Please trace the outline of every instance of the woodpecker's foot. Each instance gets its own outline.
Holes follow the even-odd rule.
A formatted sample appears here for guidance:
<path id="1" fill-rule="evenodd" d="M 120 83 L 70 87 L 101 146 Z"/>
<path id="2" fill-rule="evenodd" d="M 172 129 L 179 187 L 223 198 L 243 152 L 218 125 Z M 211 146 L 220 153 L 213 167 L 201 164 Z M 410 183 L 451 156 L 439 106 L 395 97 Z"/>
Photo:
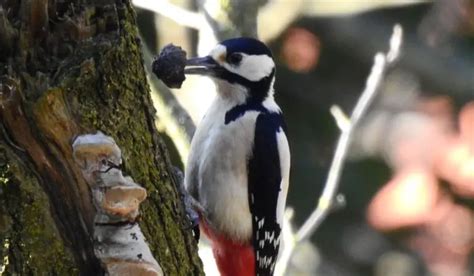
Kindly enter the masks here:
<path id="1" fill-rule="evenodd" d="M 199 222 L 199 218 L 200 220 L 199 213 L 203 209 L 197 201 L 185 190 L 184 185 L 184 176 L 180 169 L 173 167 L 174 175 L 177 183 L 177 187 L 182 201 L 184 205 L 187 220 L 184 228 L 187 230 L 191 229 L 196 240 L 198 242 L 200 237 Z"/>

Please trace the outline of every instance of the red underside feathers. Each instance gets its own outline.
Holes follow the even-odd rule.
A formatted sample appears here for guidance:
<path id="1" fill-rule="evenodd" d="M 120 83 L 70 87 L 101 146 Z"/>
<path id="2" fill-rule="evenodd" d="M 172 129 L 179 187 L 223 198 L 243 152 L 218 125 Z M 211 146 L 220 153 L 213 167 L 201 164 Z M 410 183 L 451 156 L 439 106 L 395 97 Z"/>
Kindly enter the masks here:
<path id="1" fill-rule="evenodd" d="M 253 247 L 249 244 L 243 244 L 228 239 L 214 232 L 205 222 L 205 220 L 201 220 L 200 226 L 201 230 L 212 242 L 213 253 L 216 260 L 217 266 L 222 276 L 255 276 L 255 261 Z"/>

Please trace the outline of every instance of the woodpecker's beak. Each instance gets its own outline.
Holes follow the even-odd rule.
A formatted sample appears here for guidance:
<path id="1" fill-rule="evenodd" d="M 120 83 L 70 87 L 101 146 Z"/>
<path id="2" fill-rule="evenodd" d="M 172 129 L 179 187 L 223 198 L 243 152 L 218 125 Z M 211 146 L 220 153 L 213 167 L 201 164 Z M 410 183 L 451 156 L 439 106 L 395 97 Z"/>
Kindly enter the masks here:
<path id="1" fill-rule="evenodd" d="M 186 61 L 186 65 L 184 71 L 185 74 L 195 74 L 200 75 L 215 76 L 220 67 L 211 56 L 207 56 L 205 57 L 201 57 L 191 58 Z"/>

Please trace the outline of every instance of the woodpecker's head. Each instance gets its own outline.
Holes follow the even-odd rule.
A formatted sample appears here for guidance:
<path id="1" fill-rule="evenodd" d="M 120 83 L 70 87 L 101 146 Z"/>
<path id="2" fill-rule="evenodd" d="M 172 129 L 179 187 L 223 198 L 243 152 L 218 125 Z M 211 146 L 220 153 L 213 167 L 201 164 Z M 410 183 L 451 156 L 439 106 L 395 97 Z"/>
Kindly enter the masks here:
<path id="1" fill-rule="evenodd" d="M 261 42 L 252 38 L 236 38 L 223 41 L 212 50 L 208 56 L 199 58 L 194 58 L 187 60 L 185 71 L 186 74 L 198 74 L 212 77 L 218 85 L 218 92 L 225 95 L 232 96 L 238 96 L 228 94 L 242 93 L 244 97 L 259 100 L 263 100 L 272 93 L 275 70 L 275 64 L 272 57 L 271 51 Z"/>

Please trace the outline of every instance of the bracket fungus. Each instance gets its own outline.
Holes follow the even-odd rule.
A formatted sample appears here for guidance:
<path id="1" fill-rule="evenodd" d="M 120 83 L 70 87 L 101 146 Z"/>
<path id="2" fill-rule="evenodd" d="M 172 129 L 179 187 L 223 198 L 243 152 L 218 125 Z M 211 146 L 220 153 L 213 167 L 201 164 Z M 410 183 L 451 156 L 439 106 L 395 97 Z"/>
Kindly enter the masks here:
<path id="1" fill-rule="evenodd" d="M 92 189 L 93 200 L 97 212 L 94 219 L 94 251 L 109 275 L 163 275 L 162 269 L 154 258 L 136 221 L 139 211 L 139 205 L 146 197 L 146 190 L 134 182 L 132 178 L 123 176 L 120 166 L 122 160 L 120 149 L 112 138 L 103 134 L 99 131 L 95 134 L 88 134 L 77 137 L 72 145 L 74 159 L 81 169 L 83 176 Z"/>

